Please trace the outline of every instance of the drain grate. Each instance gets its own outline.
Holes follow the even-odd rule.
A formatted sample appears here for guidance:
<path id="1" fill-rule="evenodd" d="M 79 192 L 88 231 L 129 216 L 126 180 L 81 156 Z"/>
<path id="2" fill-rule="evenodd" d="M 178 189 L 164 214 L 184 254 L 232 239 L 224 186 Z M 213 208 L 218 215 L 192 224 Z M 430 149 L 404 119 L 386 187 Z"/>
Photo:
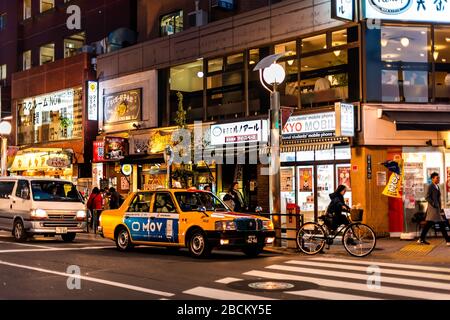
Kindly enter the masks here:
<path id="1" fill-rule="evenodd" d="M 250 283 L 248 286 L 253 289 L 262 290 L 274 291 L 281 290 L 288 290 L 292 289 L 296 286 L 290 283 L 280 282 L 270 281 L 266 281 L 264 282 L 258 282 Z"/>

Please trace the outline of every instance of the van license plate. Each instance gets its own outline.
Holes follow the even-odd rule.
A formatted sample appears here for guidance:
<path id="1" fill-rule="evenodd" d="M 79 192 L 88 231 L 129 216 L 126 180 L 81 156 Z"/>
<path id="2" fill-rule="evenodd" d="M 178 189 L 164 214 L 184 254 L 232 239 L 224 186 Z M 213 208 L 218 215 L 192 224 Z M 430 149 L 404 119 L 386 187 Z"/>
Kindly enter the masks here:
<path id="1" fill-rule="evenodd" d="M 68 229 L 67 228 L 63 228 L 59 227 L 60 228 L 56 228 L 56 233 L 59 234 L 66 234 L 68 233 Z"/>
<path id="2" fill-rule="evenodd" d="M 252 236 L 248 236 L 247 241 L 248 244 L 256 244 L 258 241 L 257 236 L 251 235 Z"/>

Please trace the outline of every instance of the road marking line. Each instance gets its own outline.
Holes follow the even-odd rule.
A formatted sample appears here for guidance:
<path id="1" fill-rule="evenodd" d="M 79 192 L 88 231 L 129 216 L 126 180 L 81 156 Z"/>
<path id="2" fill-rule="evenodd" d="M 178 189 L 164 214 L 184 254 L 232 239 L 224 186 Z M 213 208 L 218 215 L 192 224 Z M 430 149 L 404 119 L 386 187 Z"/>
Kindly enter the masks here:
<path id="1" fill-rule="evenodd" d="M 105 246 L 103 247 L 91 247 L 71 248 L 61 248 L 41 249 L 16 249 L 4 250 L 0 250 L 0 253 L 15 253 L 36 252 L 54 252 L 73 251 L 94 250 L 111 249 L 116 247 L 114 246 Z"/>
<path id="2" fill-rule="evenodd" d="M 19 246 L 34 247 L 39 248 L 50 249 L 53 247 L 45 246 L 35 245 L 20 243 L 14 242 L 0 241 L 0 244 L 7 244 Z"/>
<path id="3" fill-rule="evenodd" d="M 369 297 L 358 295 L 347 294 L 332 292 L 321 290 L 307 290 L 303 291 L 293 291 L 285 292 L 285 293 L 294 295 L 299 296 L 322 299 L 331 300 L 357 300 L 355 301 L 362 300 L 384 300 L 382 299 Z"/>
<path id="4" fill-rule="evenodd" d="M 0 265 L 8 266 L 18 268 L 39 272 L 44 273 L 56 275 L 69 278 L 82 280 L 111 286 L 149 294 L 162 296 L 166 297 L 170 297 L 174 296 L 174 294 L 166 292 L 135 286 L 126 284 L 102 279 L 85 276 L 65 273 L 46 269 L 33 267 L 29 266 L 16 264 L 3 261 L 0 260 Z"/>
<path id="5" fill-rule="evenodd" d="M 276 300 L 274 299 L 268 298 L 260 296 L 253 295 L 240 293 L 236 292 L 203 287 L 197 287 L 183 292 L 183 294 L 187 294 L 197 296 L 203 297 L 211 299 L 224 300 Z"/>
<path id="6" fill-rule="evenodd" d="M 370 266 L 354 266 L 337 264 L 321 262 L 291 260 L 286 262 L 288 264 L 292 264 L 305 266 L 326 267 L 337 269 L 357 271 L 367 272 L 367 268 Z M 428 274 L 423 272 L 419 272 L 400 270 L 395 269 L 381 268 L 381 274 L 389 274 L 415 277 L 432 279 L 439 280 L 450 281 L 450 275 L 434 274 Z M 372 265 L 377 266 L 377 264 L 375 263 Z"/>
<path id="7" fill-rule="evenodd" d="M 450 273 L 450 268 L 436 267 L 417 265 L 396 264 L 374 261 L 359 261 L 351 259 L 351 260 L 332 258 L 313 258 L 309 260 L 320 261 L 333 262 L 350 264 L 365 265 L 373 265 L 390 267 L 394 267 L 408 269 L 426 271 L 433 271 L 446 273 Z"/>
<path id="8" fill-rule="evenodd" d="M 278 280 L 287 280 L 300 281 L 314 283 L 320 286 L 331 287 L 342 289 L 346 289 L 367 292 L 412 298 L 434 300 L 450 300 L 450 294 L 443 294 L 426 291 L 414 290 L 391 287 L 382 285 L 380 289 L 375 289 L 371 290 L 366 284 L 353 283 L 348 281 L 331 280 L 318 278 L 309 277 L 271 272 L 253 270 L 243 274 L 245 275 L 260 278 L 264 278 Z"/>
<path id="9" fill-rule="evenodd" d="M 307 268 L 296 267 L 280 265 L 273 265 L 265 268 L 269 269 L 302 273 L 317 275 L 331 276 L 339 278 L 366 280 L 368 279 L 369 274 L 360 274 L 350 273 L 335 271 L 331 272 L 328 270 L 319 270 Z M 450 292 L 450 283 L 443 283 L 420 280 L 407 279 L 403 278 L 389 277 L 381 275 L 381 283 L 387 283 L 400 284 L 410 286 L 416 286 L 420 287 L 438 289 L 445 290 Z"/>
<path id="10" fill-rule="evenodd" d="M 229 277 L 215 281 L 217 283 L 225 284 L 229 284 L 235 282 L 242 281 L 242 279 L 235 278 Z"/>

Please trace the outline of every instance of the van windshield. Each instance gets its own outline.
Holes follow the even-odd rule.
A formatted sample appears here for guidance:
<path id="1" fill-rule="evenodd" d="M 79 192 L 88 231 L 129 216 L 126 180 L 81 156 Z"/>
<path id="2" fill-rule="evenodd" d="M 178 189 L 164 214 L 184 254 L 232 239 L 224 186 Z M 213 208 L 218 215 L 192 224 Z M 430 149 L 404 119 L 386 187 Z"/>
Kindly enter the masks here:
<path id="1" fill-rule="evenodd" d="M 79 193 L 76 188 L 76 186 L 69 182 L 42 181 L 32 181 L 31 184 L 33 197 L 34 201 L 60 202 L 81 202 L 81 199 Z"/>

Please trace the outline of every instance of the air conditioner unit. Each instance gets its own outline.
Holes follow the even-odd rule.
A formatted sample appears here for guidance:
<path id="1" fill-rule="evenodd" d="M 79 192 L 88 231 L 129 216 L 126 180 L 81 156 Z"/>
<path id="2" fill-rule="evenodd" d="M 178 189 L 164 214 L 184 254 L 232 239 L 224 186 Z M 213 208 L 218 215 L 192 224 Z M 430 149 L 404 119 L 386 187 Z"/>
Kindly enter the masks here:
<path id="1" fill-rule="evenodd" d="M 192 27 L 197 27 L 205 25 L 208 23 L 208 15 L 206 11 L 202 10 L 197 10 L 188 14 L 189 24 Z"/>

